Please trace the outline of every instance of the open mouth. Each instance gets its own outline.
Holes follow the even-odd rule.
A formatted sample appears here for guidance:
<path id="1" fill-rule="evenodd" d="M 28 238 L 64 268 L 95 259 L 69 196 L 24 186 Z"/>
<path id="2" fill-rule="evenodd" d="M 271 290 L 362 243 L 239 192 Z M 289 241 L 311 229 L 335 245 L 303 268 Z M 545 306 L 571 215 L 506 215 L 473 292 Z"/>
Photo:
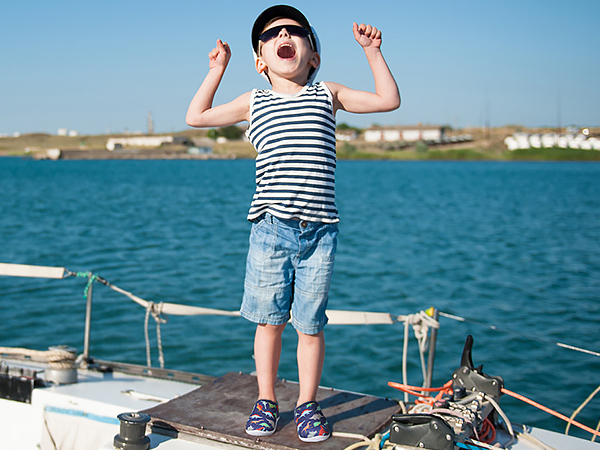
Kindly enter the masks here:
<path id="1" fill-rule="evenodd" d="M 296 54 L 296 50 L 295 49 L 292 45 L 285 43 L 284 43 L 277 49 L 277 54 L 280 58 L 285 59 L 292 59 L 294 58 Z"/>

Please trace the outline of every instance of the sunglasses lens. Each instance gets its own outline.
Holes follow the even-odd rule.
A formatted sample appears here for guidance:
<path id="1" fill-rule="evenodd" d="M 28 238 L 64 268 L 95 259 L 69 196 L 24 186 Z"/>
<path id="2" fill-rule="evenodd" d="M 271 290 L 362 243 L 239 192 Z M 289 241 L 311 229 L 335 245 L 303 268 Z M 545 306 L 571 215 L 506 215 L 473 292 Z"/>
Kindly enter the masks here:
<path id="1" fill-rule="evenodd" d="M 259 36 L 259 40 L 263 42 L 263 43 L 268 41 L 276 37 L 279 33 L 279 27 L 275 27 L 265 31 Z"/>
<path id="2" fill-rule="evenodd" d="M 288 32 L 292 35 L 299 37 L 303 37 L 304 38 L 308 36 L 308 31 L 304 28 L 297 26 L 289 26 Z"/>
<path id="3" fill-rule="evenodd" d="M 308 31 L 304 28 L 299 26 L 291 25 L 281 25 L 269 29 L 264 32 L 259 36 L 259 40 L 264 43 L 278 36 L 282 29 L 286 29 L 286 30 L 290 35 L 304 38 L 308 37 Z"/>

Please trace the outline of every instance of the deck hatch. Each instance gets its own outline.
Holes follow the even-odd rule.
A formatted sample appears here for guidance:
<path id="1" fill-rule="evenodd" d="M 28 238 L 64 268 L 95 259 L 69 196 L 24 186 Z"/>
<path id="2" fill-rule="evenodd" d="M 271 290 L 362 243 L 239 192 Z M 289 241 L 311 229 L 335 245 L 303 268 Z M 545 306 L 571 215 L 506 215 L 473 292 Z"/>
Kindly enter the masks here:
<path id="1" fill-rule="evenodd" d="M 143 411 L 151 417 L 152 432 L 194 441 L 198 438 L 204 438 L 254 449 L 269 450 L 292 450 L 315 449 L 314 444 L 306 443 L 299 440 L 296 433 L 293 412 L 298 393 L 298 383 L 278 380 L 276 388 L 281 416 L 277 431 L 274 435 L 258 439 L 246 434 L 244 430 L 246 421 L 258 394 L 256 377 L 239 373 L 229 373 L 212 382 L 173 400 Z M 399 412 L 400 408 L 397 402 L 383 398 L 324 388 L 320 388 L 316 396 L 334 431 L 360 434 L 370 437 L 390 424 L 392 415 Z M 333 437 L 319 444 L 319 449 L 328 450 L 340 450 L 355 442 L 351 439 Z"/>

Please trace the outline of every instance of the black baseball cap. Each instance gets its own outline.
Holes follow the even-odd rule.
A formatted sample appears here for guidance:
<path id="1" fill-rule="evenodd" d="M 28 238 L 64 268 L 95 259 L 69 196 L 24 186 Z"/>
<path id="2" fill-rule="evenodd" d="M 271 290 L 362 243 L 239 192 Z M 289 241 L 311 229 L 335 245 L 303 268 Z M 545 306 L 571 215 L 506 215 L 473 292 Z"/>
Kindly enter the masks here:
<path id="1" fill-rule="evenodd" d="M 260 14 L 254 23 L 252 30 L 252 44 L 255 54 L 258 54 L 259 38 L 268 22 L 276 18 L 288 18 L 294 20 L 309 31 L 309 42 L 314 52 L 317 51 L 316 37 L 306 17 L 297 9 L 291 6 L 285 5 L 277 5 L 268 8 Z"/>

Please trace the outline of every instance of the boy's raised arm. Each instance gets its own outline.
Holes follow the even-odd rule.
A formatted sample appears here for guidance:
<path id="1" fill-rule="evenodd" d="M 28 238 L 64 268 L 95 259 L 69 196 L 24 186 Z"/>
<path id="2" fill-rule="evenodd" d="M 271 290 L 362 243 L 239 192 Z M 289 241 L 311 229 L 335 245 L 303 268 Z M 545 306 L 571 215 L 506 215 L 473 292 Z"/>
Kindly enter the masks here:
<path id="1" fill-rule="evenodd" d="M 186 122 L 189 126 L 201 128 L 202 127 L 218 127 L 236 124 L 244 120 L 248 120 L 249 109 L 250 93 L 244 94 L 229 103 L 213 107 L 212 105 L 214 97 L 222 79 L 231 56 L 231 52 L 228 44 L 217 39 L 217 45 L 209 54 L 209 71 L 200 87 L 191 102 L 188 109 L 186 117 Z"/>
<path id="2" fill-rule="evenodd" d="M 353 23 L 354 38 L 363 48 L 374 77 L 375 87 L 375 93 L 371 92 L 355 90 L 336 83 L 327 83 L 334 97 L 334 106 L 336 110 L 342 110 L 354 113 L 370 113 L 391 111 L 400 107 L 400 96 L 397 84 L 384 58 L 380 48 L 382 42 L 381 31 L 369 25 Z"/>

